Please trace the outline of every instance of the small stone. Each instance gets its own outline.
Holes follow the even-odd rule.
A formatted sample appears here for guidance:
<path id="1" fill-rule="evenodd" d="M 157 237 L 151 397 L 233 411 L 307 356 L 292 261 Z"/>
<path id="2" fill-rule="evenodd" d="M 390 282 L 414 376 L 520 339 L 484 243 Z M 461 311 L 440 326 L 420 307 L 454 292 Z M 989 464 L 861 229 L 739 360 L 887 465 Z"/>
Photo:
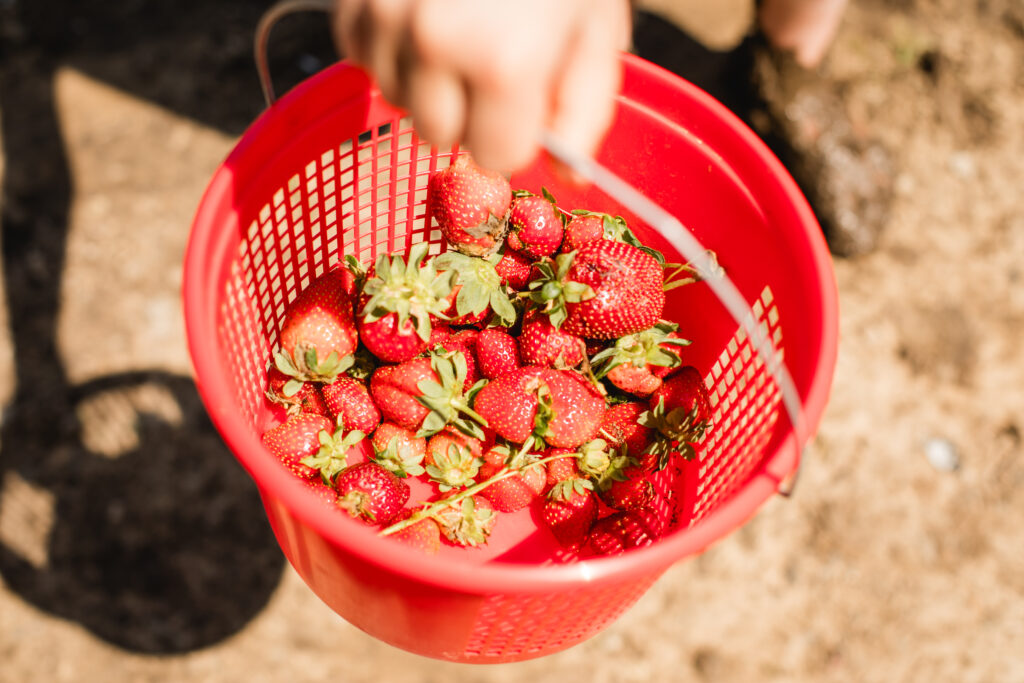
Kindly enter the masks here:
<path id="1" fill-rule="evenodd" d="M 938 470 L 948 472 L 952 472 L 958 470 L 960 465 L 960 460 L 955 445 L 947 439 L 934 437 L 927 440 L 925 444 L 925 455 L 931 465 Z"/>

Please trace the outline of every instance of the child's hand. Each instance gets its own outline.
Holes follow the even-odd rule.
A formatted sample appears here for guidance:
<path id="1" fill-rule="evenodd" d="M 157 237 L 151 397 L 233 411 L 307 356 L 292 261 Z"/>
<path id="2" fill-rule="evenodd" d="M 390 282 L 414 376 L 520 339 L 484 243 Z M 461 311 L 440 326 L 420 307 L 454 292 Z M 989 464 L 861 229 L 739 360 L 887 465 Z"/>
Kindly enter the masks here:
<path id="1" fill-rule="evenodd" d="M 483 167 L 513 171 L 529 163 L 537 153 L 540 131 L 546 128 L 575 149 L 593 153 L 610 123 L 621 75 L 618 52 L 629 47 L 630 27 L 629 0 L 349 0 L 337 0 L 334 32 L 348 58 L 369 68 L 388 101 L 410 110 L 421 137 L 442 147 L 461 141 Z"/>

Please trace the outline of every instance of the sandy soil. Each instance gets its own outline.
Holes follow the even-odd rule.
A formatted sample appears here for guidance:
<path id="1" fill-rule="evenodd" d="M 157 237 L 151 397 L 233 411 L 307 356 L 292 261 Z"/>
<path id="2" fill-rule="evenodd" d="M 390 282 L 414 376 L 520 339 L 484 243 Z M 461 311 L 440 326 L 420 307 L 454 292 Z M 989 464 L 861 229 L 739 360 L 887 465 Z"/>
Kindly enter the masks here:
<path id="1" fill-rule="evenodd" d="M 0 682 L 47 681 L 474 681 L 758 681 L 1024 681 L 1024 424 L 1024 366 L 1018 344 L 1024 333 L 1024 198 L 1024 7 L 1019 0 L 855 1 L 818 85 L 837 96 L 860 132 L 889 153 L 893 170 L 888 218 L 874 252 L 835 260 L 841 300 L 841 347 L 832 398 L 793 499 L 772 499 L 750 523 L 697 558 L 676 565 L 620 620 L 585 644 L 542 660 L 483 668 L 435 662 L 401 652 L 365 636 L 322 606 L 285 563 L 270 534 L 254 488 L 209 426 L 191 381 L 179 299 L 181 261 L 192 213 L 210 175 L 261 106 L 248 45 L 260 8 L 244 3 L 122 3 L 103 9 L 54 2 L 47 11 L 0 5 L 0 112 L 3 122 L 3 332 L 0 336 L 0 393 L 5 403 L 0 446 Z M 330 46 L 316 22 L 295 19 L 278 32 L 276 71 L 284 88 L 330 58 Z M 57 27 L 39 19 L 57 11 L 68 20 Z"/>

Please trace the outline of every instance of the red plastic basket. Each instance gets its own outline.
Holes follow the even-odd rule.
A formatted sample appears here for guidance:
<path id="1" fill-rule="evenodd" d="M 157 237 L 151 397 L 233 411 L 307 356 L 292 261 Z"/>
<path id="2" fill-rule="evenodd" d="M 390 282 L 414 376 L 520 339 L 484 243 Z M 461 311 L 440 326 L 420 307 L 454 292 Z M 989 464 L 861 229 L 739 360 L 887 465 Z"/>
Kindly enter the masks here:
<path id="1" fill-rule="evenodd" d="M 266 360 L 273 348 L 286 304 L 315 277 L 351 253 L 366 264 L 379 253 L 407 250 L 414 243 L 430 241 L 434 253 L 445 248 L 424 204 L 429 173 L 448 164 L 456 150 L 437 151 L 419 140 L 404 113 L 386 103 L 362 71 L 341 62 L 294 88 L 253 123 L 213 178 L 195 216 L 185 264 L 184 292 L 188 339 L 200 395 L 224 440 L 256 482 L 278 541 L 294 568 L 327 605 L 365 632 L 405 650 L 436 658 L 472 662 L 516 661 L 554 653 L 589 638 L 616 620 L 671 564 L 700 551 L 747 520 L 798 466 L 800 442 L 780 408 L 779 391 L 750 341 L 705 286 L 688 286 L 671 291 L 665 313 L 693 342 L 684 359 L 704 373 L 715 411 L 700 460 L 666 472 L 660 484 L 668 497 L 672 530 L 651 546 L 613 557 L 580 561 L 566 556 L 525 511 L 503 516 L 486 550 L 445 549 L 429 557 L 327 510 L 260 445 L 269 414 L 264 398 Z M 837 299 L 830 257 L 808 205 L 783 167 L 751 132 L 716 101 L 683 80 L 634 56 L 623 56 L 624 80 L 614 123 L 598 159 L 680 219 L 717 257 L 749 303 L 760 327 L 786 362 L 799 394 L 807 434 L 817 426 L 828 397 L 837 349 Z M 679 260 L 674 248 L 596 190 L 566 186 L 546 160 L 512 177 L 513 188 L 550 189 L 562 206 L 622 213 L 641 239 Z"/>

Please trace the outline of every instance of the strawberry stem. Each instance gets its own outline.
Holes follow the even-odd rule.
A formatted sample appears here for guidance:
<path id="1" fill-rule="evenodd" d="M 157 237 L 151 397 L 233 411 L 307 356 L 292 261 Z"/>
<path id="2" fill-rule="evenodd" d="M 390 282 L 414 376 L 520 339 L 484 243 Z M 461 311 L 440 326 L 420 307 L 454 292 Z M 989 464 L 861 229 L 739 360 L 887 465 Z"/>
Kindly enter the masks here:
<path id="1" fill-rule="evenodd" d="M 512 467 L 506 466 L 487 479 L 464 489 L 457 493 L 424 506 L 406 518 L 387 527 L 380 531 L 378 535 L 387 536 L 396 533 L 428 517 L 432 517 L 440 510 L 481 492 L 496 482 L 509 478 L 521 472 L 527 468 L 543 464 L 554 460 L 572 456 L 565 454 L 558 454 L 527 463 L 521 467 Z"/>

